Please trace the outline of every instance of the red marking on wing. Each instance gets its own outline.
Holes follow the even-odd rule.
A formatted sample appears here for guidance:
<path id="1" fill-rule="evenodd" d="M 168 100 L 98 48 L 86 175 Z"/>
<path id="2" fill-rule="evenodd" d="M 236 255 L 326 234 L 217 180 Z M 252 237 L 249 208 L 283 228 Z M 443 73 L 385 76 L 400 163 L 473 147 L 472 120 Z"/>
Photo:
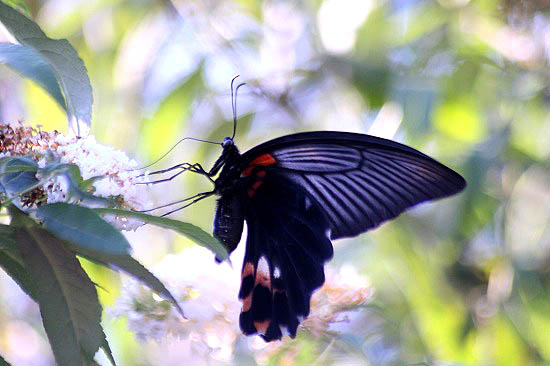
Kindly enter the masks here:
<path id="1" fill-rule="evenodd" d="M 247 277 L 249 276 L 254 277 L 255 275 L 255 268 L 253 263 L 251 262 L 246 262 L 244 266 L 242 271 L 241 278 L 243 280 Z M 252 299 L 253 287 L 245 298 L 241 300 L 242 304 L 242 308 L 241 312 L 245 312 L 249 310 L 251 306 L 252 300 Z"/>
<path id="2" fill-rule="evenodd" d="M 255 287 L 259 284 L 271 290 L 271 284 L 270 277 L 268 273 L 258 272 L 257 273 L 255 280 Z"/>
<path id="3" fill-rule="evenodd" d="M 251 173 L 254 168 L 254 166 L 250 166 L 248 167 L 241 173 L 241 177 L 245 177 L 250 176 Z"/>
<path id="4" fill-rule="evenodd" d="M 241 278 L 243 279 L 248 276 L 250 275 L 254 276 L 254 273 L 255 271 L 253 263 L 249 262 L 247 262 L 244 267 L 242 272 L 242 276 Z"/>
<path id="5" fill-rule="evenodd" d="M 256 175 L 261 178 L 265 177 L 266 176 L 266 172 L 265 170 L 261 170 L 257 172 Z"/>
<path id="6" fill-rule="evenodd" d="M 266 319 L 268 320 L 260 321 L 256 321 L 254 322 L 254 326 L 259 333 L 264 334 L 265 334 L 268 328 L 271 321 L 270 319 Z"/>
<path id="7" fill-rule="evenodd" d="M 263 183 L 263 181 L 256 181 L 252 186 L 247 192 L 248 192 L 249 197 L 252 197 L 256 191 Z"/>
<path id="8" fill-rule="evenodd" d="M 241 312 L 245 312 L 249 310 L 250 310 L 252 302 L 252 291 L 251 294 L 241 300 L 242 304 L 242 307 Z"/>
<path id="9" fill-rule="evenodd" d="M 276 162 L 275 158 L 272 155 L 268 154 L 264 154 L 260 156 L 251 161 L 246 169 L 245 168 L 241 174 L 241 177 L 246 177 L 251 175 L 253 169 L 260 166 L 267 166 L 275 164 Z"/>
<path id="10" fill-rule="evenodd" d="M 263 154 L 255 159 L 249 164 L 252 166 L 268 166 L 274 164 L 276 161 L 274 157 L 272 155 L 268 154 Z"/>

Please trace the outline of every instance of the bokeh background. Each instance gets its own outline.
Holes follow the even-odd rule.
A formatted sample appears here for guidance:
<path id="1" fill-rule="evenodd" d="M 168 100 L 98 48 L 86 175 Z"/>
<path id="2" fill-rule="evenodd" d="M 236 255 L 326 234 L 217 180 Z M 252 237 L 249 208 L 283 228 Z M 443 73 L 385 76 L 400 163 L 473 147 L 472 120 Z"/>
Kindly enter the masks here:
<path id="1" fill-rule="evenodd" d="M 68 38 L 87 66 L 94 92 L 93 133 L 100 142 L 123 150 L 144 165 L 158 158 L 184 136 L 220 141 L 232 133 L 229 81 L 238 72 L 247 85 L 239 90 L 237 144 L 243 151 L 265 140 L 293 132 L 326 129 L 367 133 L 397 140 L 419 149 L 462 173 L 469 185 L 461 195 L 419 207 L 370 233 L 335 243 L 335 257 L 327 269 L 331 279 L 317 305 L 318 323 L 300 331 L 298 338 L 267 346 L 260 340 L 239 336 L 237 295 L 242 246 L 233 257 L 233 267 L 215 264 L 211 253 L 171 233 L 146 227 L 128 235 L 136 257 L 179 293 L 190 319 L 187 323 L 168 314 L 159 299 L 115 273 L 83 261 L 86 269 L 102 288 L 98 290 L 106 311 L 103 324 L 119 365 L 363 365 L 517 365 L 550 363 L 550 3 L 546 0 L 306 0 L 302 1 L 208 0 L 117 1 L 113 0 L 28 0 L 29 12 L 51 38 Z M 15 365 L 54 365 L 39 316 L 39 310 L 4 273 L 0 273 L 0 354 Z M 51 98 L 37 86 L 0 65 L 0 120 L 66 131 L 66 116 Z M 182 162 L 199 162 L 209 168 L 220 153 L 219 146 L 186 141 L 150 170 Z M 212 188 L 207 180 L 189 175 L 151 189 L 152 200 L 158 205 Z M 210 199 L 174 215 L 211 231 L 216 201 Z M 350 307 L 339 321 L 330 317 L 340 303 Z M 98 354 L 98 363 L 107 365 L 105 358 Z"/>

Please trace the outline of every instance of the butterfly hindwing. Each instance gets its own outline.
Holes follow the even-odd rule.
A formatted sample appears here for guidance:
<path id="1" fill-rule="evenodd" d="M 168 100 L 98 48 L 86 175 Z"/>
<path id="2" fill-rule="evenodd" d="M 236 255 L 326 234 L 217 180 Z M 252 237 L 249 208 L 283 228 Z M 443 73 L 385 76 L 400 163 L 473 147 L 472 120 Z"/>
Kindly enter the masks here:
<path id="1" fill-rule="evenodd" d="M 265 180 L 261 187 L 255 191 L 245 216 L 248 228 L 248 236 L 242 274 L 242 282 L 239 297 L 243 303 L 240 319 L 241 328 L 245 334 L 260 333 L 266 341 L 279 339 L 286 333 L 295 337 L 299 322 L 309 314 L 309 304 L 313 291 L 322 285 L 324 281 L 323 263 L 332 257 L 332 245 L 327 235 L 329 227 L 328 222 L 319 206 L 313 203 L 299 186 L 282 182 L 275 178 Z"/>

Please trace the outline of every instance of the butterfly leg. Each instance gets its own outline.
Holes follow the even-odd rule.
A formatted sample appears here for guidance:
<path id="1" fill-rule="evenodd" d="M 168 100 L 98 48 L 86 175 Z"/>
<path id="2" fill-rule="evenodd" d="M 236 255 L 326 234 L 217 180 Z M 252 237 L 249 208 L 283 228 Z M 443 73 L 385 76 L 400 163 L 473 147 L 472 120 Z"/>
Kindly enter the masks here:
<path id="1" fill-rule="evenodd" d="M 212 172 L 212 168 L 211 170 L 207 172 L 200 164 L 201 163 L 195 163 L 193 166 L 194 172 L 202 175 L 207 177 L 212 183 L 214 183 L 214 179 L 212 178 L 216 173 L 217 172 Z"/>
<path id="2" fill-rule="evenodd" d="M 197 197 L 190 202 L 186 204 L 168 212 L 160 216 L 164 217 L 178 211 L 183 209 L 197 202 L 214 194 L 215 194 L 215 190 L 210 192 L 203 192 L 182 201 L 186 201 L 192 198 L 193 197 Z"/>
<path id="3" fill-rule="evenodd" d="M 157 171 L 152 172 L 146 175 L 152 175 L 161 174 L 178 169 L 182 170 L 167 178 L 153 181 L 145 182 L 139 182 L 135 184 L 154 184 L 166 182 L 170 181 L 186 171 L 190 171 L 207 177 L 210 181 L 214 182 L 213 181 L 210 174 L 203 169 L 199 163 L 192 164 L 188 163 L 181 163 L 183 164 L 178 164 L 169 168 Z M 145 174 L 143 174 L 138 177 L 145 176 Z"/>
<path id="4" fill-rule="evenodd" d="M 145 174 L 145 173 L 138 176 L 140 177 L 148 175 L 152 175 L 161 174 L 180 168 L 188 170 L 193 165 L 189 163 L 180 163 L 178 164 L 173 166 L 165 169 L 155 171 Z"/>
<path id="5" fill-rule="evenodd" d="M 181 174 L 186 171 L 190 171 L 192 169 L 192 165 L 188 163 L 184 163 L 182 164 L 178 164 L 169 168 L 152 172 L 147 174 L 142 174 L 137 177 L 140 177 L 161 174 L 178 169 L 182 169 L 179 172 L 167 178 L 154 181 L 144 182 L 139 182 L 135 184 L 155 184 L 170 181 Z"/>
<path id="6" fill-rule="evenodd" d="M 213 191 L 208 192 L 202 192 L 194 195 L 190 197 L 157 207 L 152 209 L 137 211 L 145 213 L 164 208 L 172 206 L 180 203 L 189 202 L 182 206 L 168 212 L 160 216 L 162 217 L 166 216 L 170 214 L 185 208 L 216 193 Z"/>

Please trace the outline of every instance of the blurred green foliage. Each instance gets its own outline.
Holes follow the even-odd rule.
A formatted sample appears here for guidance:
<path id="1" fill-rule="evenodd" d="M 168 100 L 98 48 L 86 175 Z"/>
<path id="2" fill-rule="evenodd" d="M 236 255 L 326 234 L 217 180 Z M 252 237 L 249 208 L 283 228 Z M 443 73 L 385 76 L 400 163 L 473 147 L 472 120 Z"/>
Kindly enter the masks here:
<path id="1" fill-rule="evenodd" d="M 337 30 L 320 15 L 330 1 L 104 1 L 73 2 L 60 0 L 27 1 L 34 18 L 51 37 L 68 38 L 77 49 L 89 71 L 94 93 L 93 132 L 100 141 L 132 151 L 143 162 L 153 161 L 184 135 L 219 141 L 232 132 L 229 81 L 237 72 L 248 85 L 240 90 L 237 144 L 244 150 L 264 140 L 295 131 L 329 129 L 379 133 L 371 126 L 398 121 L 394 138 L 427 153 L 462 173 L 470 185 L 459 196 L 418 208 L 369 234 L 336 243 L 334 265 L 351 263 L 370 279 L 376 294 L 353 332 L 334 339 L 298 337 L 294 353 L 273 355 L 269 365 L 330 364 L 348 359 L 377 365 L 410 364 L 476 364 L 521 365 L 550 363 L 550 68 L 550 9 L 544 0 L 371 0 L 364 17 L 351 32 L 351 47 L 339 50 L 324 36 Z M 11 122 L 22 118 L 45 129 L 63 127 L 54 100 L 2 68 L 0 72 L 0 119 Z M 188 142 L 163 162 L 164 166 L 183 161 L 212 165 L 220 147 Z M 144 364 L 142 350 L 121 325 L 111 327 L 115 355 L 125 364 Z M 185 177 L 171 183 L 160 196 L 162 203 L 208 189 L 208 183 L 196 177 Z M 204 202 L 181 214 L 183 219 L 211 229 L 215 202 Z M 254 364 L 254 351 L 236 348 L 235 364 Z M 382 120 L 382 112 L 386 106 L 397 106 L 397 116 Z"/>

